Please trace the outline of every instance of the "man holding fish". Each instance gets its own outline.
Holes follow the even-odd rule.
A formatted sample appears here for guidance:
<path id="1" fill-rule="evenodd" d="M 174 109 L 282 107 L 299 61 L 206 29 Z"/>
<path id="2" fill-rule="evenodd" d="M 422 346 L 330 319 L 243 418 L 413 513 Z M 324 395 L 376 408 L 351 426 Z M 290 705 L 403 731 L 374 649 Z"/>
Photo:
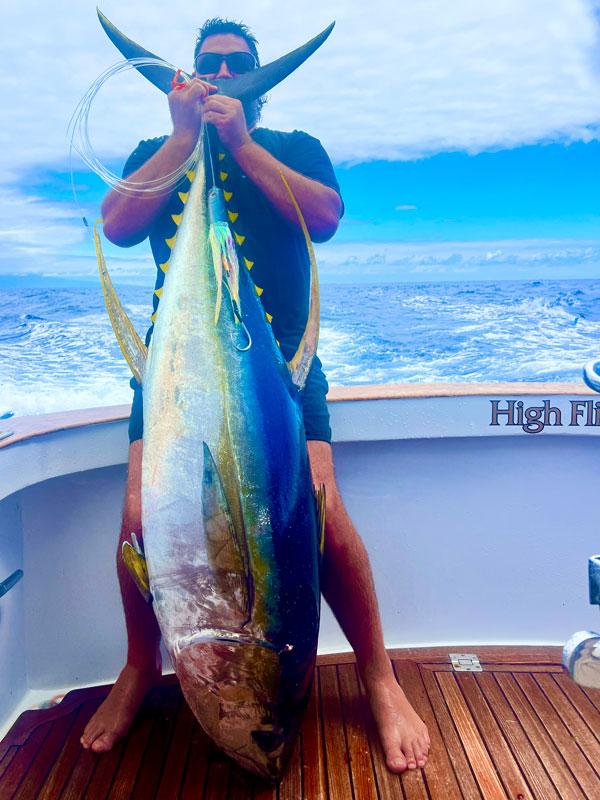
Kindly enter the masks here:
<path id="1" fill-rule="evenodd" d="M 160 179 L 175 171 L 193 151 L 203 122 L 213 125 L 220 139 L 213 166 L 235 211 L 228 211 L 241 257 L 248 267 L 286 360 L 294 353 L 305 325 L 309 290 L 299 219 L 280 174 L 285 177 L 298 203 L 313 241 L 326 241 L 335 234 L 343 209 L 339 189 L 329 159 L 318 141 L 296 130 L 290 135 L 257 127 L 261 101 L 244 104 L 217 92 L 210 80 L 234 78 L 259 66 L 255 39 L 245 25 L 212 19 L 201 28 L 195 51 L 195 71 L 191 83 L 180 84 L 167 96 L 174 130 L 169 137 L 141 143 L 126 165 L 124 175 L 140 182 Z M 344 507 L 334 476 L 328 415 L 325 399 L 327 383 L 316 358 L 301 396 L 311 474 L 315 486 L 326 486 L 325 542 L 320 588 L 355 651 L 359 670 L 381 738 L 389 769 L 396 773 L 425 765 L 430 741 L 425 726 L 415 712 L 397 682 L 384 644 L 373 580 L 366 550 Z M 86 727 L 81 740 L 84 747 L 98 753 L 106 752 L 127 733 L 144 696 L 161 675 L 160 633 L 152 608 L 145 603 L 122 561 L 120 544 L 117 562 L 128 636 L 127 662 L 110 693 Z M 104 233 L 120 246 L 131 246 L 149 236 L 158 267 L 169 259 L 164 250 L 177 192 L 150 195 L 113 189 L 103 203 Z M 142 394 L 136 385 L 130 425 L 130 457 L 120 543 L 135 533 L 141 535 Z M 157 308 L 165 272 L 160 269 L 154 301 Z"/>

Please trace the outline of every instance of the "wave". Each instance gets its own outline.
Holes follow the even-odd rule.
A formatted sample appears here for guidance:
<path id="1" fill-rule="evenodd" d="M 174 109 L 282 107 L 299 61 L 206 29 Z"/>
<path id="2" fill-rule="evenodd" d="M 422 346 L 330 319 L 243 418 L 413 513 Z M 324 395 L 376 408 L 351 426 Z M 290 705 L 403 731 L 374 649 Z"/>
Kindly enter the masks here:
<path id="1" fill-rule="evenodd" d="M 319 352 L 330 384 L 502 381 L 580 381 L 582 365 L 600 353 L 600 281 L 500 281 L 433 284 L 324 285 L 321 294 L 322 319 Z M 99 289 L 4 289 L 0 318 L 0 367 L 4 379 L 0 391 L 0 410 L 20 415 L 130 402 L 129 371 L 114 337 Z M 120 293 L 140 336 L 146 333 L 152 296 L 145 288 L 129 287 Z"/>

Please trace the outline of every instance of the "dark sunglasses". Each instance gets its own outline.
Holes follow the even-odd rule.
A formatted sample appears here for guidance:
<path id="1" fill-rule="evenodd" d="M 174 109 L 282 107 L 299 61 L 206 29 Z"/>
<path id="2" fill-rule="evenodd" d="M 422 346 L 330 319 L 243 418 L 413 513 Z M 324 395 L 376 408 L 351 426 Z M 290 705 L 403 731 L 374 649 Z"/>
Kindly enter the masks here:
<path id="1" fill-rule="evenodd" d="M 195 70 L 198 75 L 208 75 L 218 73 L 224 60 L 231 73 L 240 74 L 246 73 L 255 69 L 257 65 L 255 57 L 251 53 L 243 51 L 224 54 L 208 52 L 200 53 L 195 60 Z"/>

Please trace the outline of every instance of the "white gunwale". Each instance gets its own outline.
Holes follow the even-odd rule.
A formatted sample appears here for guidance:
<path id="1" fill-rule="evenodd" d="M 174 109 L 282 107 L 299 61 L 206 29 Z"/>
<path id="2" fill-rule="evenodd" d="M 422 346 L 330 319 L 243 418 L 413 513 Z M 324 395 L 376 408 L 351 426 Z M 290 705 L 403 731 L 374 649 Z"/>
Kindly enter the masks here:
<path id="1" fill-rule="evenodd" d="M 510 383 L 438 383 L 331 386 L 327 398 L 329 403 L 381 400 L 418 399 L 448 397 L 496 396 L 535 396 L 582 395 L 597 396 L 583 383 L 518 382 Z M 42 435 L 89 425 L 122 421 L 129 417 L 131 405 L 127 404 L 72 410 L 12 418 L 0 421 L 0 430 L 12 431 L 13 435 L 0 441 L 0 449 Z"/>

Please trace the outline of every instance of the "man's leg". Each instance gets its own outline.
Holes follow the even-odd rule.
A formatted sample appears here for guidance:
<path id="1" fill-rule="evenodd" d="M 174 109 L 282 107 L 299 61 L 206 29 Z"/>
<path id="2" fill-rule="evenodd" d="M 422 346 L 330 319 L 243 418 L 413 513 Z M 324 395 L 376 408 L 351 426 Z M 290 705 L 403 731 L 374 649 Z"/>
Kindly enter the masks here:
<path id="1" fill-rule="evenodd" d="M 100 753 L 110 750 L 117 741 L 126 735 L 147 691 L 156 683 L 161 673 L 160 644 L 160 633 L 153 610 L 144 600 L 123 562 L 121 555 L 122 542 L 126 539 L 131 542 L 131 533 L 135 531 L 137 538 L 141 539 L 141 481 L 142 439 L 130 444 L 128 473 L 121 532 L 117 556 L 117 569 L 124 609 L 128 643 L 127 662 L 107 697 L 85 728 L 81 741 L 84 748 Z"/>
<path id="2" fill-rule="evenodd" d="M 313 481 L 316 487 L 324 483 L 326 492 L 326 526 L 322 580 L 322 591 L 355 652 L 358 668 L 385 752 L 388 768 L 396 772 L 425 765 L 430 742 L 426 727 L 413 709 L 396 680 L 392 665 L 385 649 L 373 579 L 368 557 L 364 546 L 345 509 L 335 480 L 331 446 L 324 441 L 308 441 L 308 449 Z"/>

